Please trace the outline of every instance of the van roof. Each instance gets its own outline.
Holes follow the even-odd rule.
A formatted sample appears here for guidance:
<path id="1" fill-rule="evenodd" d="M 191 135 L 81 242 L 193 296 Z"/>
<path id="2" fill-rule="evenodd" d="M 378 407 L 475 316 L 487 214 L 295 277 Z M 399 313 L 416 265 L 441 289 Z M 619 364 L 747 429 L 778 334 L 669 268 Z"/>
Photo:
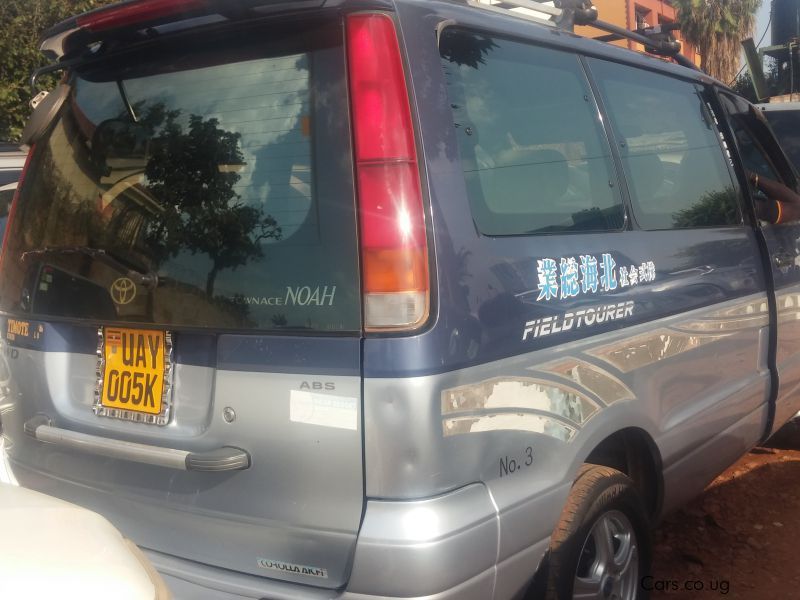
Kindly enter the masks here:
<path id="1" fill-rule="evenodd" d="M 94 43 L 123 32 L 150 30 L 169 24 L 185 23 L 187 27 L 263 16 L 278 11 L 316 9 L 326 5 L 340 4 L 342 0 L 125 0 L 74 16 L 61 22 L 43 33 L 40 42 L 40 50 L 51 59 L 59 60 Z"/>
<path id="2" fill-rule="evenodd" d="M 545 8 L 553 21 L 548 23 L 546 13 L 540 18 L 531 17 L 529 8 L 527 13 L 519 13 L 520 8 L 529 5 L 543 7 L 542 3 L 529 0 L 507 0 L 490 6 L 481 0 L 355 0 L 148 0 L 126 0 L 75 16 L 58 24 L 42 36 L 41 50 L 57 62 L 97 42 L 125 32 L 149 30 L 172 31 L 248 18 L 262 17 L 277 12 L 291 12 L 325 8 L 346 8 L 349 4 L 362 10 L 368 5 L 378 9 L 393 10 L 396 4 L 417 4 L 459 11 L 483 11 L 487 20 L 514 18 L 528 26 L 527 31 L 545 35 L 555 29 L 568 34 L 576 49 L 586 53 L 604 56 L 651 70 L 656 70 L 728 88 L 727 84 L 714 79 L 703 72 L 670 62 L 658 57 L 578 35 L 568 30 L 573 22 L 554 22 L 559 20 L 552 7 Z M 592 3 L 587 0 L 564 0 L 565 6 L 580 7 Z M 620 28 L 615 28 L 620 32 L 638 35 Z M 44 68 L 51 71 L 54 66 Z"/>

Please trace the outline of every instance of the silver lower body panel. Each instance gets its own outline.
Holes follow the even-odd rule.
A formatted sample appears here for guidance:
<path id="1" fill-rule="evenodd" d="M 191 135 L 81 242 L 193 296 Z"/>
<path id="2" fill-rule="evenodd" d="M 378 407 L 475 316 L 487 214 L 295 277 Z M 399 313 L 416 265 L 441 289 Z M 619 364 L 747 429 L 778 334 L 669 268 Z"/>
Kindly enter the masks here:
<path id="1" fill-rule="evenodd" d="M 373 600 L 398 598 L 426 600 L 486 600 L 492 598 L 508 600 L 519 596 L 534 573 L 549 543 L 548 537 L 497 564 L 500 520 L 486 486 L 475 484 L 431 499 L 408 501 L 369 501 L 359 537 L 349 582 L 345 590 L 326 590 L 255 577 L 184 560 L 153 551 L 145 552 L 164 577 L 176 600 Z"/>

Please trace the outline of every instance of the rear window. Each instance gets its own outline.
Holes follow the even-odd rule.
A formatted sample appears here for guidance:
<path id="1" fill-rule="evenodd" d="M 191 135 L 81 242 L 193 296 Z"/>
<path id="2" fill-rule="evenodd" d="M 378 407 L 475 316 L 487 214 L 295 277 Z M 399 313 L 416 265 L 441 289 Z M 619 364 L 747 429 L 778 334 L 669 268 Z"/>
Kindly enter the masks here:
<path id="1" fill-rule="evenodd" d="M 785 153 L 792 162 L 796 169 L 800 171 L 800 109 L 796 110 L 775 110 L 765 111 L 764 114 L 769 122 Z"/>
<path id="2" fill-rule="evenodd" d="M 12 228 L 0 289 L 0 309 L 36 315 L 214 328 L 355 331 L 360 329 L 360 294 L 344 57 L 340 23 L 259 32 L 256 37 L 237 33 L 235 43 L 207 39 L 173 48 L 161 46 L 127 60 L 117 59 L 82 68 L 72 75 L 72 92 L 47 138 L 38 144 Z"/>

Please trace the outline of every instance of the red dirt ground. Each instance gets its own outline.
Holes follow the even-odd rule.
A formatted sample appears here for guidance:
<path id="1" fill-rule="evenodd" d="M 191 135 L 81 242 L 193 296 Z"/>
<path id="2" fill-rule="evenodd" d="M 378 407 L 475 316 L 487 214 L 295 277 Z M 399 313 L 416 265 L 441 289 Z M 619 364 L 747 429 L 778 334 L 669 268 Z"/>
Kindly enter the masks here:
<path id="1" fill-rule="evenodd" d="M 651 600 L 707 600 L 720 598 L 743 600 L 800 600 L 800 424 L 791 423 L 770 441 L 770 447 L 754 449 L 714 481 L 699 498 L 683 509 L 666 517 L 653 536 L 655 541 L 653 579 L 643 582 L 653 589 Z"/>

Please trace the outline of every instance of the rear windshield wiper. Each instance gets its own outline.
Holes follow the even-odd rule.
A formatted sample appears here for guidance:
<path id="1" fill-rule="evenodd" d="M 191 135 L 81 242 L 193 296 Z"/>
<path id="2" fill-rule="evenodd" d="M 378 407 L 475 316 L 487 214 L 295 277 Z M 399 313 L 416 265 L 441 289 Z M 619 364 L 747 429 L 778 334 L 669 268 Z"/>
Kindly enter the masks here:
<path id="1" fill-rule="evenodd" d="M 21 256 L 21 260 L 25 261 L 28 257 L 38 257 L 51 254 L 66 255 L 75 254 L 79 254 L 95 258 L 118 270 L 124 271 L 126 276 L 140 284 L 146 287 L 155 288 L 158 284 L 158 275 L 154 272 L 148 272 L 134 269 L 105 250 L 101 249 L 84 246 L 54 246 L 24 252 Z"/>

